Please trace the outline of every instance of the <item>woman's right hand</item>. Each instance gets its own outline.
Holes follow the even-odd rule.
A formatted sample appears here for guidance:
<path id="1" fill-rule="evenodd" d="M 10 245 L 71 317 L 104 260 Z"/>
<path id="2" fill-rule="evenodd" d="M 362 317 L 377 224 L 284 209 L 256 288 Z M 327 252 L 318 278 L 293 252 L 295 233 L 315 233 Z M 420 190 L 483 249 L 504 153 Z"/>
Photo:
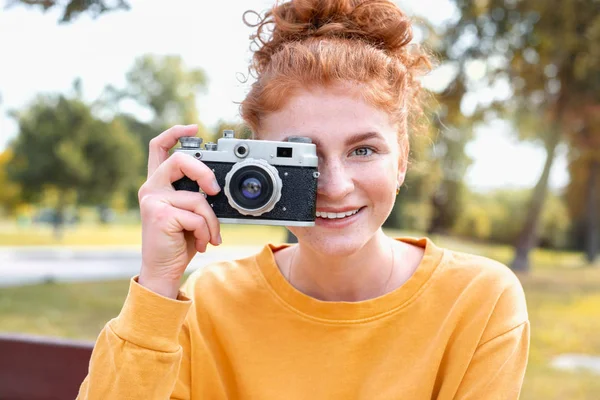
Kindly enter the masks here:
<path id="1" fill-rule="evenodd" d="M 171 183 L 185 176 L 197 182 L 202 190 L 209 195 L 216 195 L 220 189 L 213 172 L 203 163 L 186 154 L 176 153 L 169 157 L 168 151 L 177 144 L 179 138 L 185 136 L 194 136 L 198 129 L 197 125 L 173 126 L 150 141 L 147 180 L 141 187 L 138 193 L 142 223 L 142 263 L 139 279 L 140 284 L 161 295 L 176 299 L 184 271 L 196 252 L 205 252 L 208 244 L 219 245 L 221 241 L 219 221 L 202 193 L 174 189 Z"/>

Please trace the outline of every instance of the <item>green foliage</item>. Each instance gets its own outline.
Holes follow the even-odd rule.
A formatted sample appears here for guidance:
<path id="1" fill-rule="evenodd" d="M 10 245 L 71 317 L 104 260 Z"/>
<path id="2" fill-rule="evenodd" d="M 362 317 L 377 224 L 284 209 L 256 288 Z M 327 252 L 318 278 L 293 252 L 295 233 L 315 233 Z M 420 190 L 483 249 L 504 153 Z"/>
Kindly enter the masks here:
<path id="1" fill-rule="evenodd" d="M 187 69 L 180 56 L 163 56 L 145 55 L 136 59 L 133 66 L 126 74 L 127 84 L 125 88 L 121 90 L 110 87 L 106 89 L 113 92 L 113 96 L 118 100 L 128 98 L 135 101 L 152 112 L 152 124 L 155 128 L 164 129 L 177 124 L 201 124 L 198 114 L 196 102 L 196 95 L 206 90 L 207 79 L 203 69 Z M 201 134 L 206 130 L 201 126 Z"/>
<path id="2" fill-rule="evenodd" d="M 427 202 L 431 198 L 432 194 L 439 185 L 443 177 L 442 166 L 437 157 L 438 149 L 437 143 L 438 139 L 437 130 L 431 124 L 425 134 L 415 135 L 409 135 L 410 143 L 409 164 L 405 179 L 400 196 L 403 200 L 419 202 Z"/>
<path id="3" fill-rule="evenodd" d="M 564 139 L 569 139 L 570 145 L 584 137 L 583 141 L 589 146 L 591 136 L 600 137 L 598 125 L 590 122 L 600 101 L 600 59 L 598 47 L 600 40 L 600 1 L 566 0 L 558 3 L 544 0 L 480 0 L 476 1 L 454 0 L 459 16 L 437 30 L 429 29 L 429 42 L 440 55 L 445 65 L 452 68 L 455 75 L 441 97 L 442 104 L 449 104 L 450 117 L 459 109 L 473 121 L 483 121 L 500 117 L 514 122 L 514 131 L 521 139 L 532 140 L 543 144 L 548 154 L 548 161 L 533 194 L 532 201 L 527 203 L 528 213 L 519 234 L 518 256 L 512 264 L 514 268 L 527 269 L 527 251 L 537 242 L 536 233 L 545 231 L 538 226 L 556 146 Z M 437 215 L 452 214 L 438 205 Z"/>
<path id="4" fill-rule="evenodd" d="M 82 222 L 65 228 L 64 234 L 59 242 L 53 235 L 51 227 L 36 225 L 24 225 L 0 220 L 0 246 L 54 246 L 59 245 L 73 247 L 108 246 L 108 247 L 131 246 L 139 247 L 141 243 L 141 228 L 139 220 L 139 212 L 131 212 L 123 214 L 117 216 L 118 224 L 98 224 L 96 208 L 82 207 L 78 210 Z M 221 224 L 221 230 L 224 246 L 262 246 L 266 243 L 277 243 L 284 242 L 287 230 L 280 226 L 261 226 L 226 224 Z"/>
<path id="5" fill-rule="evenodd" d="M 436 140 L 436 131 L 433 126 L 429 124 L 429 128 L 421 133 L 409 135 L 410 142 L 409 163 L 406 175 L 405 181 L 397 198 L 395 206 L 391 214 L 385 223 L 385 227 L 422 231 L 426 231 L 432 216 L 432 206 L 429 200 L 443 177 L 440 165 L 432 149 Z"/>
<path id="6" fill-rule="evenodd" d="M 430 193 L 429 200 L 432 204 L 433 212 L 427 231 L 431 233 L 441 233 L 449 231 L 458 217 L 458 214 L 465 204 L 464 191 L 465 187 L 464 177 L 472 161 L 464 151 L 467 143 L 472 139 L 473 121 L 463 115 L 460 106 L 460 100 L 464 93 L 464 88 L 455 85 L 439 95 L 440 103 L 436 111 L 435 119 L 432 128 L 439 132 L 429 158 L 429 164 L 440 172 L 438 183 L 437 187 Z"/>
<path id="7" fill-rule="evenodd" d="M 570 233 L 572 229 L 572 220 L 569 214 L 567 207 L 563 198 L 552 194 L 548 196 L 545 203 L 541 218 L 539 237 L 540 243 L 542 246 L 555 249 L 563 249 L 572 248 L 573 244 L 571 240 Z"/>
<path id="8" fill-rule="evenodd" d="M 407 200 L 403 198 L 402 192 L 398 198 L 392 213 L 384 225 L 385 228 L 392 228 L 412 231 L 425 232 L 429 224 L 431 218 L 432 208 L 430 202 L 424 202 Z"/>
<path id="9" fill-rule="evenodd" d="M 10 214 L 14 212 L 20 202 L 20 187 L 16 182 L 10 181 L 6 171 L 7 164 L 13 158 L 11 149 L 7 149 L 0 154 L 0 209 L 3 209 L 6 213 Z"/>
<path id="10" fill-rule="evenodd" d="M 462 211 L 453 229 L 454 233 L 462 237 L 472 237 L 477 239 L 486 240 L 490 239 L 492 232 L 492 224 L 495 219 L 493 213 L 502 213 L 502 209 L 491 204 L 485 207 L 479 204 L 471 204 Z"/>
<path id="11" fill-rule="evenodd" d="M 139 167 L 145 164 L 142 156 L 143 152 L 138 146 L 135 139 L 128 130 L 126 125 L 120 119 L 116 119 L 104 125 L 104 131 L 98 134 L 91 134 L 85 146 L 84 151 L 87 156 L 88 162 L 94 166 L 90 184 L 85 186 L 84 190 L 80 192 L 80 199 L 83 203 L 90 204 L 108 203 L 117 194 L 137 181 Z"/>
<path id="12" fill-rule="evenodd" d="M 147 165 L 146 161 L 148 157 L 150 140 L 160 133 L 160 128 L 156 128 L 150 123 L 140 121 L 132 115 L 126 114 L 118 114 L 114 120 L 126 127 L 126 130 L 130 132 L 132 137 L 135 141 L 135 145 L 140 153 L 140 158 L 143 162 L 140 162 L 135 174 L 128 183 L 124 191 L 124 196 L 125 206 L 130 209 L 138 208 L 138 190 L 145 181 L 147 173 Z"/>
<path id="13" fill-rule="evenodd" d="M 95 18 L 109 11 L 122 10 L 129 10 L 130 7 L 128 2 L 124 0 L 107 1 L 105 0 L 68 0 L 67 2 L 54 0 L 7 0 L 7 7 L 13 6 L 19 4 L 42 8 L 44 12 L 57 7 L 62 8 L 62 15 L 59 21 L 61 23 L 71 22 L 81 15 L 86 13 Z"/>
<path id="14" fill-rule="evenodd" d="M 591 96 L 597 99 L 600 82 L 597 73 L 600 62 L 597 44 L 600 40 L 600 6 L 597 1 L 567 0 L 556 3 L 543 0 L 492 0 L 474 1 L 456 0 L 455 4 L 461 17 L 434 34 L 432 43 L 445 60 L 450 60 L 459 68 L 453 84 L 471 89 L 509 84 L 512 94 L 509 98 L 485 99 L 479 103 L 480 110 L 494 106 L 497 110 L 508 109 L 514 113 L 557 118 L 567 108 L 575 109 Z M 468 73 L 468 66 L 477 63 L 485 71 L 480 77 Z M 544 133 L 533 130 L 527 133 L 535 136 Z M 562 104 L 560 109 L 555 108 L 560 98 Z"/>
<path id="15" fill-rule="evenodd" d="M 139 151 L 123 124 L 117 121 L 105 122 L 94 117 L 88 105 L 78 98 L 68 98 L 62 95 L 41 95 L 25 110 L 16 114 L 19 126 L 18 136 L 10 146 L 13 153 L 11 161 L 7 167 L 7 171 L 12 180 L 19 183 L 25 200 L 40 201 L 46 188 L 53 188 L 59 193 L 58 206 L 64 207 L 64 202 L 69 194 L 77 193 L 81 201 L 99 203 L 107 201 L 133 177 L 132 173 L 137 171 L 141 160 Z"/>
<path id="16" fill-rule="evenodd" d="M 483 241 L 512 245 L 520 230 L 526 215 L 529 198 L 529 191 L 522 189 L 503 189 L 485 193 L 469 193 L 466 207 L 460 212 L 457 220 L 452 229 L 452 233 L 458 236 Z M 571 219 L 562 198 L 553 194 L 548 196 L 541 214 L 539 231 L 538 235 L 540 243 L 544 247 L 559 249 L 566 249 L 572 244 L 569 240 L 571 229 Z"/>
<path id="17" fill-rule="evenodd" d="M 201 69 L 187 69 L 180 56 L 158 56 L 147 54 L 136 59 L 132 67 L 126 74 L 126 84 L 125 88 L 106 87 L 102 96 L 95 105 L 99 112 L 114 115 L 114 119 L 124 126 L 136 140 L 136 146 L 141 152 L 141 157 L 144 161 L 138 166 L 136 176 L 130 180 L 125 196 L 126 205 L 131 208 L 136 208 L 138 203 L 137 194 L 139 188 L 146 179 L 147 171 L 145 161 L 148 157 L 150 140 L 165 130 L 175 125 L 198 124 L 199 128 L 198 135 L 206 139 L 211 137 L 209 132 L 200 121 L 197 110 L 196 96 L 206 90 L 207 77 Z M 148 120 L 141 120 L 136 116 L 127 113 L 122 110 L 122 100 L 132 100 L 140 106 L 148 110 L 151 116 Z"/>

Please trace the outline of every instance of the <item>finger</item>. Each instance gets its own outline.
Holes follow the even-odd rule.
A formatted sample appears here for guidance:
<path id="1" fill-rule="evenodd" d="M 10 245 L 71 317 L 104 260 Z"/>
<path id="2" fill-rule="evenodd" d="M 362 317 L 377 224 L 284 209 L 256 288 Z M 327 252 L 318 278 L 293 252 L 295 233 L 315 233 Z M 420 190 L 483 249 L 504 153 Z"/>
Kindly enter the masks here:
<path id="1" fill-rule="evenodd" d="M 199 239 L 196 239 L 194 244 L 197 251 L 201 253 L 204 253 L 207 249 L 207 242 L 205 242 Z"/>
<path id="2" fill-rule="evenodd" d="M 167 202 L 174 207 L 192 212 L 196 214 L 204 217 L 210 236 L 210 243 L 215 246 L 221 245 L 220 226 L 219 221 L 212 208 L 203 195 L 197 192 L 183 191 L 174 191 L 166 194 L 162 201 Z"/>
<path id="3" fill-rule="evenodd" d="M 152 139 L 149 144 L 148 171 L 148 177 L 150 177 L 158 167 L 161 164 L 169 157 L 168 151 L 176 145 L 180 137 L 196 135 L 199 127 L 195 124 L 183 126 L 179 125 L 173 126 Z"/>
<path id="4" fill-rule="evenodd" d="M 170 234 L 174 234 L 182 232 L 193 232 L 195 240 L 203 241 L 206 245 L 210 240 L 210 234 L 206 220 L 203 216 L 190 211 L 178 208 L 171 205 L 155 194 L 153 195 L 147 195 L 141 199 L 140 209 L 142 218 L 143 231 L 150 229 L 153 231 L 161 231 Z"/>
<path id="5" fill-rule="evenodd" d="M 168 187 L 172 187 L 173 182 L 186 176 L 190 179 L 196 181 L 202 190 L 209 195 L 215 195 L 221 190 L 217 182 L 213 171 L 203 163 L 197 160 L 188 154 L 180 153 L 175 153 L 164 162 L 160 164 L 152 176 L 151 175 L 146 183 L 147 189 L 154 189 L 159 190 Z"/>
<path id="6" fill-rule="evenodd" d="M 206 221 L 203 216 L 194 213 L 189 211 L 176 208 L 173 208 L 172 212 L 173 214 L 173 219 L 177 225 L 177 229 L 181 231 L 186 231 L 193 234 L 195 247 L 197 251 L 202 252 L 206 251 L 206 247 L 210 240 L 210 235 Z"/>

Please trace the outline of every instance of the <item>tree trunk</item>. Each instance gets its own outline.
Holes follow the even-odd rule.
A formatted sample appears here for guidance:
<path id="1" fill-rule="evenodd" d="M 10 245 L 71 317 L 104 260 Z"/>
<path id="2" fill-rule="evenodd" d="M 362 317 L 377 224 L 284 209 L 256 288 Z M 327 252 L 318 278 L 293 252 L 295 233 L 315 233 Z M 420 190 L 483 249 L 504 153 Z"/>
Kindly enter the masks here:
<path id="1" fill-rule="evenodd" d="M 443 192 L 442 186 L 434 192 L 431 198 L 432 207 L 433 211 L 433 215 L 430 221 L 429 225 L 427 229 L 427 234 L 430 235 L 442 233 L 442 226 L 444 225 L 446 206 L 446 196 Z"/>
<path id="2" fill-rule="evenodd" d="M 58 203 L 55 209 L 55 213 L 53 221 L 53 233 L 55 240 L 59 241 L 63 239 L 65 216 L 65 193 L 61 191 L 59 194 Z"/>
<path id="3" fill-rule="evenodd" d="M 598 198 L 597 184 L 600 171 L 600 162 L 596 160 L 592 160 L 590 167 L 590 174 L 588 180 L 586 198 L 587 206 L 586 215 L 587 219 L 586 240 L 586 255 L 587 261 L 591 264 L 594 262 L 598 251 L 598 231 L 599 233 L 597 207 L 599 203 Z"/>
<path id="4" fill-rule="evenodd" d="M 528 272 L 530 268 L 528 258 L 530 250 L 537 246 L 539 218 L 542 210 L 547 192 L 551 168 L 555 158 L 555 152 L 561 137 L 561 132 L 558 127 L 554 127 L 546 144 L 547 156 L 543 171 L 538 182 L 535 186 L 526 216 L 525 222 L 515 245 L 515 256 L 511 264 L 511 269 L 515 271 L 524 272 Z"/>

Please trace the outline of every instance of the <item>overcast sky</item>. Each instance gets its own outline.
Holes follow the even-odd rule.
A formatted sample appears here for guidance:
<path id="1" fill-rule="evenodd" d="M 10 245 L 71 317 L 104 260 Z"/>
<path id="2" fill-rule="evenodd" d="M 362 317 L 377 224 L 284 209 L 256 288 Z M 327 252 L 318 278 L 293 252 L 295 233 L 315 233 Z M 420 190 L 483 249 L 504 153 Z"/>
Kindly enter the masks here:
<path id="1" fill-rule="evenodd" d="M 201 120 L 210 127 L 220 119 L 232 120 L 238 118 L 238 107 L 235 103 L 243 99 L 247 86 L 238 81 L 238 73 L 246 73 L 250 54 L 248 50 L 250 29 L 242 23 L 242 13 L 248 9 L 262 11 L 272 4 L 271 0 L 243 0 L 209 1 L 171 0 L 167 2 L 133 0 L 131 11 L 106 14 L 95 20 L 86 15 L 69 24 L 57 25 L 58 15 L 55 11 L 45 14 L 32 8 L 16 7 L 0 10 L 0 93 L 2 100 L 0 107 L 0 151 L 5 148 L 8 141 L 17 134 L 17 127 L 13 120 L 6 117 L 6 110 L 23 108 L 40 92 L 66 92 L 70 90 L 73 80 L 78 77 L 82 79 L 85 97 L 90 101 L 96 99 L 107 84 L 123 87 L 125 81 L 124 76 L 136 57 L 148 53 L 160 55 L 171 54 L 181 55 L 187 67 L 200 67 L 207 73 L 209 80 L 209 92 L 199 97 L 198 110 Z M 475 161 L 467 175 L 468 185 L 480 190 L 507 186 L 532 187 L 539 177 L 545 158 L 544 151 L 530 144 L 519 144 L 502 124 L 479 132 L 475 141 L 468 146 L 467 152 Z M 454 11 L 446 0 L 423 0 L 411 3 L 417 12 L 424 13 L 436 23 L 452 17 Z M 567 183 L 566 159 L 563 151 L 554 166 L 551 177 L 551 187 L 558 188 Z"/>

